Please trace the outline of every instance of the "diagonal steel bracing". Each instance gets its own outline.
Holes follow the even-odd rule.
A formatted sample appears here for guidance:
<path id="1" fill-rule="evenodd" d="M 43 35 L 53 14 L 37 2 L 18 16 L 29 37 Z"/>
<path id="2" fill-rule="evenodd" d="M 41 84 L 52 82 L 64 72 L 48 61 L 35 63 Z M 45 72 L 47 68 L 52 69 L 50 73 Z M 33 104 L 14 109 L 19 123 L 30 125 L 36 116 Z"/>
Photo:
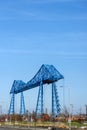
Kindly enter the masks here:
<path id="1" fill-rule="evenodd" d="M 27 90 L 34 88 L 39 86 L 38 98 L 37 99 L 36 112 L 40 113 L 41 115 L 44 112 L 43 107 L 43 85 L 46 84 L 52 84 L 52 112 L 54 115 L 55 111 L 55 107 L 58 114 L 60 111 L 60 107 L 59 102 L 58 95 L 55 83 L 57 81 L 64 78 L 63 75 L 61 75 L 59 71 L 52 65 L 45 65 L 44 63 L 36 74 L 31 80 L 26 83 L 25 83 L 21 80 L 14 80 L 12 87 L 10 91 L 10 93 L 14 95 L 15 94 L 20 93 Z M 10 105 L 10 109 L 12 109 L 13 107 L 13 111 L 14 113 L 14 105 L 11 105 L 15 102 L 13 100 L 13 102 L 11 101 Z M 21 101 L 21 105 L 20 112 L 21 113 L 22 108 L 22 104 L 24 104 L 23 101 Z M 22 96 L 22 100 L 23 100 L 23 94 Z M 13 96 L 12 99 L 14 99 Z"/>
<path id="2" fill-rule="evenodd" d="M 58 94 L 57 89 L 55 82 L 53 83 L 52 84 L 52 115 L 53 117 L 57 115 L 58 113 L 59 115 L 60 109 L 61 111 L 60 107 Z"/>
<path id="3" fill-rule="evenodd" d="M 25 109 L 25 105 L 23 92 L 21 92 L 21 96 L 20 101 L 21 99 L 20 104 L 20 112 L 21 116 L 23 114 L 25 114 L 26 110 Z"/>
<path id="4" fill-rule="evenodd" d="M 37 113 L 40 115 L 42 115 L 43 111 L 44 113 L 43 108 L 43 85 L 42 80 L 39 87 L 38 98 L 37 99 L 36 112 Z"/>

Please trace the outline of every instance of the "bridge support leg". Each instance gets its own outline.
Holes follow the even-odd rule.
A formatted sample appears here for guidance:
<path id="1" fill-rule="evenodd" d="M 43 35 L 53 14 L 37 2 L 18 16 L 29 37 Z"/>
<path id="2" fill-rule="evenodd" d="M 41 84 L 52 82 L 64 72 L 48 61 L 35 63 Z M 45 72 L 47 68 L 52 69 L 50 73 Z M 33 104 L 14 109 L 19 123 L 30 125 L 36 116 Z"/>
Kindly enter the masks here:
<path id="1" fill-rule="evenodd" d="M 15 112 L 14 108 L 15 104 L 15 95 L 16 94 L 12 93 L 12 96 L 9 109 L 9 114 L 14 114 Z"/>
<path id="2" fill-rule="evenodd" d="M 52 83 L 52 115 L 53 117 L 59 114 L 60 110 L 59 98 L 58 100 L 59 97 L 58 96 L 56 85 L 55 83 Z"/>
<path id="3" fill-rule="evenodd" d="M 20 103 L 20 112 L 21 116 L 23 114 L 25 114 L 25 105 L 23 92 L 21 92 L 21 96 Z"/>
<path id="4" fill-rule="evenodd" d="M 36 109 L 36 113 L 40 115 L 42 115 L 43 111 L 43 83 L 41 81 L 38 94 Z"/>

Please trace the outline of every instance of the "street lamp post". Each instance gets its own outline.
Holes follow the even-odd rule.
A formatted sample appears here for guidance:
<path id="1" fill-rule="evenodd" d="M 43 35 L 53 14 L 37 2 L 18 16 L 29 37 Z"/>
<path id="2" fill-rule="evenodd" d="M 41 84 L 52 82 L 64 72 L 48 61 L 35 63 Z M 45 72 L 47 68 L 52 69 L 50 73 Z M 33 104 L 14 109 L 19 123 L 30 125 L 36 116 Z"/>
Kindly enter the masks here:
<path id="1" fill-rule="evenodd" d="M 71 109 L 70 98 L 70 86 L 68 89 L 69 98 L 68 96 L 69 100 L 69 117 L 68 121 L 69 125 L 69 130 L 71 130 L 71 112 L 70 107 Z"/>

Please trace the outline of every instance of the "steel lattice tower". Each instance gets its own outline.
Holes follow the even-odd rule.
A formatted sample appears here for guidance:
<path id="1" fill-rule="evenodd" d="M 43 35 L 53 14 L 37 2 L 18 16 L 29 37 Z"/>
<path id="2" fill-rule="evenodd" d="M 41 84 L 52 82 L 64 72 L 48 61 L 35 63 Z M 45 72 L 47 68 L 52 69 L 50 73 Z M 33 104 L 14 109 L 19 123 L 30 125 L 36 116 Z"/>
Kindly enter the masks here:
<path id="1" fill-rule="evenodd" d="M 42 80 L 39 87 L 38 98 L 37 99 L 36 112 L 37 113 L 40 115 L 42 115 L 43 111 L 44 113 L 43 108 L 43 85 Z"/>
<path id="2" fill-rule="evenodd" d="M 15 112 L 15 107 L 14 109 L 15 103 L 15 95 L 16 94 L 12 93 L 11 102 L 10 103 L 9 114 L 14 114 Z"/>
<path id="3" fill-rule="evenodd" d="M 20 101 L 21 99 L 20 106 L 20 112 L 21 116 L 23 114 L 25 114 L 25 105 L 23 92 L 21 92 L 21 97 Z"/>
<path id="4" fill-rule="evenodd" d="M 52 115 L 53 117 L 57 115 L 58 113 L 59 115 L 60 109 L 59 99 L 57 98 L 59 98 L 58 95 L 57 88 L 55 83 L 56 82 L 52 83 Z"/>
<path id="5" fill-rule="evenodd" d="M 22 86 L 26 84 L 21 80 L 14 80 L 12 87 L 12 96 L 9 109 L 9 114 L 14 114 L 15 112 L 15 94 L 18 94 L 14 92 L 17 90 L 16 89 L 21 87 Z M 24 114 L 25 112 L 25 106 L 24 99 L 23 92 L 21 92 L 21 96 L 20 109 L 20 114 Z M 10 91 L 10 93 L 11 93 L 11 92 Z"/>

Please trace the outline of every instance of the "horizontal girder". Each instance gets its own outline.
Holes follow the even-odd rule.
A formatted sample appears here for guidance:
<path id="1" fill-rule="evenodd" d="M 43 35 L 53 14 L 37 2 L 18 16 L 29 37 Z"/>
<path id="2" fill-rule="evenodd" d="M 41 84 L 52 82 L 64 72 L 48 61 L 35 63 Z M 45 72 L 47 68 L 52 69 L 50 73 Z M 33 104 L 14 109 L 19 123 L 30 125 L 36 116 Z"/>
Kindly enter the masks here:
<path id="1" fill-rule="evenodd" d="M 49 84 L 64 78 L 63 75 L 61 75 L 57 69 L 52 65 L 44 65 L 44 63 L 36 74 L 31 80 L 26 83 L 22 82 L 24 81 L 18 80 L 14 80 L 10 93 L 15 93 L 15 94 L 19 93 L 23 91 L 25 91 L 29 89 L 31 89 L 35 87 L 40 86 L 41 81 L 43 84 Z"/>

